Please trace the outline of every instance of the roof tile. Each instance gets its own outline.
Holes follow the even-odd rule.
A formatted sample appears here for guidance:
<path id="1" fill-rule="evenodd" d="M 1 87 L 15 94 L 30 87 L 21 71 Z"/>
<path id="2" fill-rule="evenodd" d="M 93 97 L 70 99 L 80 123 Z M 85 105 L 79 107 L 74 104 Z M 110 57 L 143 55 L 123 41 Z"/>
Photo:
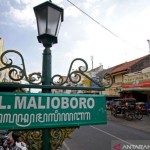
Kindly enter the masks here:
<path id="1" fill-rule="evenodd" d="M 115 73 L 125 70 L 129 69 L 129 68 L 141 60 L 147 56 L 147 55 L 134 60 L 120 64 L 116 66 L 112 69 L 111 73 Z"/>

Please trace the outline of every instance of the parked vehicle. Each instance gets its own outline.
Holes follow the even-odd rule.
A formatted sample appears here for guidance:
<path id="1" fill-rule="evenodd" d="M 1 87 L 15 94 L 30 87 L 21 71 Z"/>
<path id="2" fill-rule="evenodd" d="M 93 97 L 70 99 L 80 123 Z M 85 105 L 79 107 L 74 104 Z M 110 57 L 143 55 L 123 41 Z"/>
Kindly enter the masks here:
<path id="1" fill-rule="evenodd" d="M 136 109 L 141 110 L 139 111 L 143 112 L 143 115 L 146 111 L 146 104 L 143 102 L 137 102 L 136 105 Z"/>
<path id="2" fill-rule="evenodd" d="M 111 114 L 113 114 L 116 118 L 117 116 L 117 114 L 122 114 L 124 109 L 124 103 L 123 99 L 114 99 L 111 104 Z"/>
<path id="3" fill-rule="evenodd" d="M 146 115 L 150 115 L 150 109 L 147 105 L 146 107 L 147 103 L 142 102 L 138 102 L 137 104 L 136 102 L 136 108 L 144 114 Z"/>
<path id="4" fill-rule="evenodd" d="M 136 110 L 136 99 L 132 98 L 126 98 L 122 99 L 114 99 L 111 109 L 111 114 L 113 114 L 115 118 L 116 117 L 119 115 L 120 115 L 124 116 L 122 117 L 128 120 L 133 120 L 134 117 L 139 120 L 142 119 L 143 115 L 137 108 Z"/>

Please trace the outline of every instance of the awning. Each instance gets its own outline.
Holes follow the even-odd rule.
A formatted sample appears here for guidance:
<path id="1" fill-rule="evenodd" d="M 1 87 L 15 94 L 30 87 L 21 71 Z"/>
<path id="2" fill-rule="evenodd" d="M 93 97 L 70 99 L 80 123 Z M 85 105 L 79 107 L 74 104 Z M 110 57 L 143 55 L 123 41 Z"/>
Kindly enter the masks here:
<path id="1" fill-rule="evenodd" d="M 146 81 L 145 81 L 133 84 L 123 84 L 123 87 L 126 88 L 130 88 L 143 87 L 150 87 L 150 80 Z"/>
<path id="2" fill-rule="evenodd" d="M 149 93 L 150 93 L 150 87 L 144 87 L 146 88 L 142 87 L 137 87 L 133 88 L 123 88 L 121 89 L 121 93 L 126 92 L 133 92 L 131 91 L 136 92 Z"/>

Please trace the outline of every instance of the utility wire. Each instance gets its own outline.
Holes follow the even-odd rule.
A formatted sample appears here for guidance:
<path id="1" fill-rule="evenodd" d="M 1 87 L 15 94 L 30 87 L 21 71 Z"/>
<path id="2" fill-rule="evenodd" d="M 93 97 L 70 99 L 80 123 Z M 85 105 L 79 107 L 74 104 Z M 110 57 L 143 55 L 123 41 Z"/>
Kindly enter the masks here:
<path id="1" fill-rule="evenodd" d="M 133 44 L 126 40 L 122 38 L 113 32 L 109 29 L 103 25 L 98 21 L 85 12 L 76 5 L 69 0 L 67 0 L 67 1 L 80 11 L 92 20 L 106 30 L 114 36 L 118 38 L 124 42 L 129 44 L 137 49 L 141 50 L 143 49 L 139 48 Z"/>
<path id="2" fill-rule="evenodd" d="M 92 17 L 82 10 L 77 6 L 71 2 L 72 1 L 66 0 L 70 3 L 84 14 L 90 18 L 91 19 L 98 24 L 103 28 L 105 29 L 112 34 L 118 38 L 120 37 L 118 35 L 114 33 L 103 25 Z"/>

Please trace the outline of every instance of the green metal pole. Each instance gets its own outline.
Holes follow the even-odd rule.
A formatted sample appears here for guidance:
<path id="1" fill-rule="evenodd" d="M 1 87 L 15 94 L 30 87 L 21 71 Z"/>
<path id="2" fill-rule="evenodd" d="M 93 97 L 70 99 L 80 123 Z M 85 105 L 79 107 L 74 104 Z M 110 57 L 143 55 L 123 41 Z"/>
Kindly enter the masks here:
<path id="1" fill-rule="evenodd" d="M 51 53 L 50 46 L 45 46 L 45 48 L 43 52 L 43 60 L 42 73 L 42 77 L 43 77 L 42 81 L 42 85 L 50 85 L 51 79 Z M 51 149 L 50 138 L 50 129 L 48 128 L 44 128 L 46 129 L 42 129 L 42 150 L 49 150 Z M 42 89 L 42 93 L 51 93 L 51 90 L 49 89 Z"/>

